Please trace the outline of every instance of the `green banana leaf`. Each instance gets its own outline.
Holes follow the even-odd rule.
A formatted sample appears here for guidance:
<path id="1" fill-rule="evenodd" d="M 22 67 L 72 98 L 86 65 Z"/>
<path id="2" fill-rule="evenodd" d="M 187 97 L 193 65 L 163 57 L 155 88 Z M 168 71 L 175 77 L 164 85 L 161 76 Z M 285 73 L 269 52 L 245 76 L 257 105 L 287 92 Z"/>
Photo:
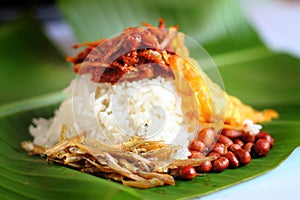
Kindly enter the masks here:
<path id="1" fill-rule="evenodd" d="M 28 127 L 33 117 L 49 117 L 53 115 L 53 111 L 65 97 L 60 93 L 52 94 L 19 102 L 4 105 L 0 107 L 0 199 L 7 199 L 134 199 L 185 199 L 205 195 L 256 177 L 278 166 L 300 143 L 300 92 L 300 83 L 297 79 L 300 69 L 300 61 L 287 55 L 274 53 L 267 49 L 243 16 L 241 11 L 234 1 L 185 1 L 141 1 L 63 1 L 58 2 L 62 12 L 73 28 L 78 37 L 79 41 L 97 40 L 101 37 L 108 37 L 121 31 L 128 26 L 138 26 L 142 20 L 154 24 L 158 17 L 163 17 L 168 24 L 179 24 L 181 31 L 194 38 L 204 46 L 215 62 L 222 76 L 227 92 L 258 108 L 272 107 L 280 113 L 280 119 L 263 124 L 264 130 L 270 132 L 275 139 L 275 146 L 266 157 L 252 160 L 250 164 L 236 169 L 228 169 L 221 173 L 210 173 L 203 177 L 197 177 L 191 181 L 177 181 L 175 186 L 167 186 L 149 189 L 138 189 L 126 187 L 119 184 L 76 171 L 65 167 L 45 163 L 44 158 L 30 156 L 20 148 L 20 142 L 31 138 L 28 132 Z"/>
<path id="2" fill-rule="evenodd" d="M 43 31 L 40 23 L 29 14 L 24 15 L 22 18 L 2 25 L 0 29 L 0 78 L 0 89 L 1 93 L 0 98 L 0 104 L 27 98 L 37 95 L 46 94 L 50 92 L 55 92 L 68 85 L 70 81 L 70 79 L 75 76 L 70 72 L 71 67 L 66 63 L 64 58 L 54 46 L 46 37 Z"/>

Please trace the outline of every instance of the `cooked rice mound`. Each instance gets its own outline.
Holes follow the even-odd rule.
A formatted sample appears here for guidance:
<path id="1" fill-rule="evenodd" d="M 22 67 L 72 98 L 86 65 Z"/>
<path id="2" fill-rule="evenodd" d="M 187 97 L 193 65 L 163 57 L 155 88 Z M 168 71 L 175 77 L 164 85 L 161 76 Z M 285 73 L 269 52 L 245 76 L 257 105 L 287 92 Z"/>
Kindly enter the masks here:
<path id="1" fill-rule="evenodd" d="M 84 131 L 88 132 L 88 137 L 108 144 L 114 144 L 123 143 L 129 140 L 133 135 L 144 136 L 149 140 L 154 141 L 164 140 L 166 144 L 180 145 L 183 147 L 177 153 L 175 157 L 185 158 L 189 155 L 188 148 L 190 137 L 195 136 L 196 129 L 192 130 L 187 126 L 189 119 L 184 116 L 181 105 L 182 101 L 175 88 L 175 81 L 159 77 L 152 79 L 144 79 L 130 82 L 126 81 L 119 84 L 112 85 L 108 83 L 98 83 L 90 82 L 90 75 L 83 75 L 72 82 L 69 88 L 65 91 L 71 95 L 64 101 L 56 112 L 54 118 L 48 120 L 44 119 L 34 119 L 34 125 L 30 126 L 30 132 L 34 137 L 34 143 L 38 145 L 51 147 L 59 141 L 60 135 L 60 130 L 63 124 L 68 125 L 68 138 Z"/>

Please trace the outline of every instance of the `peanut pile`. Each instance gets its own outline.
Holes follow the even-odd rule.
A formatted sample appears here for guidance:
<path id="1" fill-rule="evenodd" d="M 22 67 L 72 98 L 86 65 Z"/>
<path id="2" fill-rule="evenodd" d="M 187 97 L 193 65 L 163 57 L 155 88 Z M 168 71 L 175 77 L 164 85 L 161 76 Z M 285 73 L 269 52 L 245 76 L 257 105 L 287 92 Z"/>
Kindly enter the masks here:
<path id="1" fill-rule="evenodd" d="M 189 148 L 191 153 L 190 158 L 201 158 L 207 156 L 214 156 L 217 158 L 212 161 L 204 161 L 201 165 L 197 166 L 194 170 L 189 167 L 181 170 L 181 178 L 186 179 L 190 179 L 196 176 L 196 172 L 202 173 L 213 172 L 221 172 L 228 168 L 236 168 L 240 166 L 247 165 L 251 160 L 253 158 L 266 156 L 270 150 L 274 145 L 274 140 L 271 135 L 261 130 L 258 134 L 254 134 L 250 132 L 244 132 L 239 130 L 227 129 L 223 129 L 221 133 L 218 138 L 217 142 L 213 145 L 216 136 L 211 128 L 206 128 L 201 131 L 196 139 L 192 141 Z M 210 152 L 206 155 L 207 151 L 210 146 L 211 148 Z"/>

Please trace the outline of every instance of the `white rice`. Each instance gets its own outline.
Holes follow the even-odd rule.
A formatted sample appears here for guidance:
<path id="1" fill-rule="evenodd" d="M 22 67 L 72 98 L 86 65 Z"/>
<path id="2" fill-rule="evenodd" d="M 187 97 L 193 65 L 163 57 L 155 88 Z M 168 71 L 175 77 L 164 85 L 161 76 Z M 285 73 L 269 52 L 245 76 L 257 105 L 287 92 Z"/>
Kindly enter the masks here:
<path id="1" fill-rule="evenodd" d="M 42 118 L 33 120 L 33 125 L 28 128 L 34 139 L 34 143 L 51 147 L 59 141 L 60 131 L 63 124 L 68 125 L 68 137 L 86 131 L 89 137 L 108 144 L 113 143 L 119 143 L 127 141 L 131 136 L 136 135 L 144 136 L 150 140 L 163 140 L 168 144 L 180 145 L 181 149 L 176 153 L 175 158 L 186 158 L 190 154 L 188 150 L 189 141 L 192 139 L 197 129 L 190 131 L 188 124 L 188 119 L 184 116 L 182 108 L 182 98 L 178 94 L 175 88 L 175 81 L 165 79 L 161 77 L 153 79 L 145 79 L 136 81 L 128 82 L 127 81 L 113 85 L 107 83 L 97 84 L 91 81 L 89 75 L 83 75 L 73 81 L 65 91 L 71 95 L 63 102 L 53 118 L 47 119 Z"/>
<path id="2" fill-rule="evenodd" d="M 245 119 L 243 122 L 242 130 L 245 132 L 249 132 L 255 134 L 255 135 L 259 133 L 262 128 L 262 125 L 259 124 L 255 124 L 252 120 L 248 119 Z"/>

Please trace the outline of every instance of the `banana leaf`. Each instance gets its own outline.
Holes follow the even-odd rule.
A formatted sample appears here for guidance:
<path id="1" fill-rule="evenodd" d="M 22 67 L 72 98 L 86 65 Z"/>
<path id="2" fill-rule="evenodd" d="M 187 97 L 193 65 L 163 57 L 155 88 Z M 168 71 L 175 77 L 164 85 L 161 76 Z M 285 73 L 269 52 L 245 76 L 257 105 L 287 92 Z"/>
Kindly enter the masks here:
<path id="1" fill-rule="evenodd" d="M 32 15 L 29 13 L 13 21 L 2 24 L 0 31 L 0 81 L 0 89 L 1 93 L 0 98 L 0 104 L 27 98 L 37 95 L 46 94 L 51 92 L 55 92 L 68 85 L 70 81 L 70 79 L 75 76 L 70 72 L 71 67 L 66 63 L 64 58 L 54 46 L 47 38 L 44 33 L 40 22 L 34 19 Z"/>
<path id="2" fill-rule="evenodd" d="M 138 26 L 142 20 L 155 24 L 158 17 L 163 17 L 168 24 L 180 24 L 180 30 L 194 38 L 203 45 L 217 65 L 222 77 L 227 92 L 258 108 L 272 107 L 280 113 L 280 119 L 263 124 L 265 131 L 270 132 L 275 139 L 275 146 L 266 157 L 252 160 L 250 164 L 236 169 L 228 169 L 221 173 L 210 173 L 203 177 L 197 177 L 191 181 L 177 181 L 175 186 L 167 186 L 149 189 L 136 189 L 123 186 L 117 183 L 99 178 L 64 167 L 45 163 L 44 158 L 30 156 L 20 148 L 20 142 L 31 138 L 28 132 L 28 127 L 33 117 L 49 117 L 53 115 L 53 111 L 65 97 L 60 93 L 53 94 L 4 105 L 0 107 L 0 193 L 1 199 L 140 199 L 185 199 L 202 196 L 256 177 L 280 165 L 300 143 L 300 92 L 300 83 L 297 79 L 300 69 L 300 61 L 288 55 L 271 52 L 263 44 L 255 32 L 248 23 L 235 1 L 178 1 L 87 1 L 67 1 L 58 2 L 62 12 L 73 28 L 78 37 L 79 41 L 97 40 L 101 37 L 108 37 L 121 31 L 128 26 Z"/>

